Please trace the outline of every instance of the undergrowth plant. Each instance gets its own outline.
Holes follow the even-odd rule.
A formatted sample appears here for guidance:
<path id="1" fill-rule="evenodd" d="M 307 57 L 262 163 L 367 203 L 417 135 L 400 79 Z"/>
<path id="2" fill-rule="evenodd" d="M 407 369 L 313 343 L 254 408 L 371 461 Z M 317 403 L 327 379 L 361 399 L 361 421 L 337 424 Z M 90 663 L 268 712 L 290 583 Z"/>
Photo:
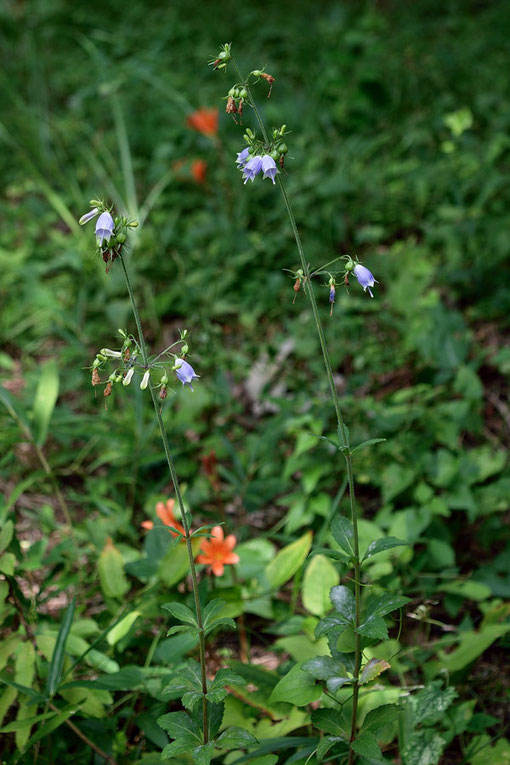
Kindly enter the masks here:
<path id="1" fill-rule="evenodd" d="M 379 553 L 408 543 L 394 537 L 385 537 L 374 540 L 365 551 L 360 551 L 353 463 L 358 452 L 384 439 L 372 439 L 356 445 L 351 443 L 349 429 L 345 422 L 337 391 L 328 348 L 312 279 L 326 276 L 331 316 L 336 295 L 337 275 L 348 288 L 351 273 L 369 295 L 376 281 L 370 270 L 348 255 L 341 256 L 313 270 L 307 261 L 289 197 L 284 184 L 287 128 L 285 124 L 267 130 L 253 94 L 253 86 L 262 80 L 270 86 L 266 97 L 271 97 L 275 77 L 263 69 L 253 69 L 246 77 L 240 70 L 232 54 L 231 44 L 223 44 L 217 56 L 209 62 L 215 70 L 224 71 L 231 65 L 237 78 L 225 97 L 227 112 L 241 124 L 245 105 L 253 110 L 259 133 L 247 127 L 243 136 L 246 146 L 237 155 L 236 162 L 245 184 L 260 175 L 278 187 L 287 213 L 298 252 L 299 266 L 292 271 L 295 293 L 303 288 L 309 300 L 321 349 L 328 386 L 336 421 L 336 439 L 325 439 L 332 445 L 346 472 L 349 497 L 350 518 L 336 513 L 331 524 L 331 531 L 341 550 L 335 551 L 321 548 L 313 551 L 346 563 L 352 572 L 352 586 L 336 585 L 331 588 L 330 596 L 333 612 L 321 619 L 316 629 L 316 638 L 327 636 L 331 655 L 314 657 L 303 663 L 302 669 L 324 685 L 325 691 L 335 702 L 337 690 L 347 687 L 353 689 L 350 698 L 337 703 L 339 709 L 317 710 L 311 715 L 316 727 L 330 735 L 322 737 L 316 751 L 319 761 L 334 754 L 352 764 L 357 756 L 380 758 L 381 753 L 377 743 L 377 733 L 396 721 L 400 707 L 396 705 L 384 705 L 369 713 L 358 730 L 358 702 L 361 690 L 391 665 L 383 659 L 364 659 L 363 650 L 377 641 L 389 638 L 384 617 L 408 603 L 410 599 L 397 593 L 366 587 L 362 596 L 362 569 L 365 562 Z M 346 718 L 344 709 L 350 708 L 350 720 Z M 343 267 L 338 271 L 338 261 L 344 261 Z M 294 669 L 294 681 L 300 683 Z"/>

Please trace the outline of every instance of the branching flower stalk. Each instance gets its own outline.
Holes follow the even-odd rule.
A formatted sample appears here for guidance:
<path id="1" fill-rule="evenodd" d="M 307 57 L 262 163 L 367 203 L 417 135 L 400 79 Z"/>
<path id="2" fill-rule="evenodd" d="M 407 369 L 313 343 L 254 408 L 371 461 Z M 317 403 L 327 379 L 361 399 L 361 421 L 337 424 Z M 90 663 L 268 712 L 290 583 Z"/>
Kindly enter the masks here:
<path id="1" fill-rule="evenodd" d="M 81 224 L 86 223 L 102 211 L 96 225 L 96 238 L 99 251 L 108 271 L 112 262 L 118 258 L 122 267 L 137 330 L 138 340 L 135 351 L 132 351 L 132 339 L 124 332 L 119 332 L 125 340 L 121 352 L 104 349 L 98 354 L 92 368 L 92 381 L 94 385 L 99 383 L 99 369 L 102 363 L 109 358 L 125 361 L 130 365 L 124 376 L 117 370 L 111 374 L 105 387 L 104 395 L 109 397 L 114 383 L 131 384 L 138 351 L 142 361 L 138 366 L 143 375 L 140 387 L 144 390 L 149 388 L 169 470 L 181 516 L 184 533 L 178 536 L 184 536 L 189 562 L 199 639 L 199 657 L 201 669 L 202 704 L 202 716 L 204 744 L 208 743 L 209 733 L 207 699 L 207 681 L 205 647 L 205 632 L 192 543 L 191 518 L 185 507 L 161 411 L 161 406 L 154 388 L 150 382 L 150 372 L 161 367 L 160 358 L 170 352 L 175 343 L 153 358 L 149 358 L 139 312 L 128 269 L 124 258 L 123 247 L 126 240 L 125 230 L 138 226 L 137 221 L 129 221 L 124 218 L 113 219 L 105 203 L 99 200 L 91 200 L 93 209 L 79 220 Z M 197 376 L 189 363 L 182 359 L 176 359 L 173 368 L 181 382 L 191 385 L 191 381 Z M 159 399 L 166 398 L 167 375 L 165 371 L 161 377 Z M 186 355 L 188 347 L 186 342 L 187 330 L 181 333 L 181 354 Z"/>
<path id="2" fill-rule="evenodd" d="M 310 302 L 323 357 L 331 398 L 335 412 L 339 444 L 345 460 L 349 492 L 350 511 L 353 528 L 353 546 L 354 554 L 352 559 L 354 571 L 355 628 L 360 626 L 361 595 L 361 566 L 359 550 L 358 519 L 355 501 L 352 455 L 348 429 L 344 420 L 336 389 L 328 347 L 311 281 L 310 267 L 305 257 L 300 235 L 281 173 L 277 173 L 275 179 L 280 191 L 287 211 L 298 252 L 304 284 L 308 286 L 306 290 Z M 361 661 L 361 636 L 355 629 L 354 636 L 354 674 L 350 742 L 354 741 L 356 734 L 357 711 L 359 694 L 359 680 Z M 252 107 L 263 138 L 264 145 L 271 146 L 270 140 L 250 86 L 249 78 L 243 77 L 228 47 L 228 54 L 241 84 L 241 89 L 246 92 L 246 100 Z M 374 279 L 366 267 L 356 265 L 351 261 L 351 267 L 346 269 L 353 272 L 364 289 L 372 287 Z M 365 286 L 355 269 L 363 269 L 361 277 L 366 271 L 370 276 Z M 272 85 L 274 78 L 258 70 L 251 75 L 262 76 Z M 354 762 L 355 752 L 351 747 L 349 753 L 349 765 Z M 284 127 L 280 132 L 283 136 Z M 348 275 L 346 272 L 346 284 Z"/>

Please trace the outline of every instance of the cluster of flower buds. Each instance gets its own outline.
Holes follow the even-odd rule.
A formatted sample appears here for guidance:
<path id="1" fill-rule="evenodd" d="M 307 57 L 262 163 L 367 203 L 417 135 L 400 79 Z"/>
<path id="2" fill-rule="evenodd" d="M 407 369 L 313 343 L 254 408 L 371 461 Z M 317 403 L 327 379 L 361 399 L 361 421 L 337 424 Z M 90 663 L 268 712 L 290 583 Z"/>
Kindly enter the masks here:
<path id="1" fill-rule="evenodd" d="M 214 70 L 218 69 L 226 69 L 227 66 L 231 59 L 231 43 L 228 43 L 221 46 L 219 54 L 211 59 L 208 63 L 212 66 Z"/>
<path id="2" fill-rule="evenodd" d="M 247 129 L 243 137 L 248 146 L 237 154 L 236 163 L 238 168 L 242 173 L 245 185 L 248 180 L 252 180 L 262 171 L 264 179 L 269 178 L 275 184 L 275 177 L 279 172 L 276 163 L 277 159 L 283 169 L 283 159 L 288 150 L 283 138 L 286 128 L 285 124 L 281 128 L 273 130 L 271 142 L 267 144 L 257 139 L 253 131 Z"/>
<path id="3" fill-rule="evenodd" d="M 226 97 L 226 112 L 232 115 L 235 121 L 234 113 L 238 113 L 242 118 L 243 110 L 243 105 L 248 95 L 247 89 L 242 85 L 234 85 L 229 91 Z"/>
<path id="4" fill-rule="evenodd" d="M 138 226 L 137 220 L 130 220 L 122 216 L 112 218 L 111 209 L 101 200 L 92 199 L 90 202 L 92 209 L 81 217 L 79 221 L 80 225 L 83 225 L 97 216 L 99 216 L 96 222 L 95 234 L 98 251 L 106 265 L 106 271 L 108 272 L 110 264 L 121 254 L 122 248 L 127 238 L 127 230 Z"/>
<path id="5" fill-rule="evenodd" d="M 191 365 L 183 358 L 188 354 L 189 350 L 187 339 L 189 335 L 188 330 L 182 330 L 178 341 L 157 356 L 150 359 L 147 365 L 140 362 L 142 355 L 139 345 L 134 337 L 120 328 L 118 331 L 123 341 L 122 345 L 119 350 L 104 348 L 97 353 L 92 366 L 92 385 L 105 384 L 104 397 L 110 396 L 115 385 L 121 384 L 125 387 L 130 385 L 135 374 L 142 376 L 139 384 L 140 390 L 146 390 L 151 382 L 151 375 L 159 371 L 161 375 L 159 382 L 155 387 L 160 389 L 159 396 L 161 400 L 167 399 L 169 378 L 165 366 L 165 362 L 161 360 L 164 356 L 170 357 L 173 362 L 172 370 L 183 384 L 189 384 L 192 391 L 192 381 L 198 378 Z M 101 380 L 100 371 L 113 359 L 117 363 L 117 367 L 106 380 Z M 180 344 L 180 356 L 170 353 L 171 348 Z"/>

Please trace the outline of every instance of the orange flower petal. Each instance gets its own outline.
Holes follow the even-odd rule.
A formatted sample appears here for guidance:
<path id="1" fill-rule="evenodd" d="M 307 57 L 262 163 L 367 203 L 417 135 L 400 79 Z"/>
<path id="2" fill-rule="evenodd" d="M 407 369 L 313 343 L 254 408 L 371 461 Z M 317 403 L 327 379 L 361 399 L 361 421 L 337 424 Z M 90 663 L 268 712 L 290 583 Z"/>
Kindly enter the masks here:
<path id="1" fill-rule="evenodd" d="M 198 563 L 204 564 L 208 564 L 212 563 L 212 558 L 210 557 L 212 556 L 199 554 L 196 559 Z"/>
<path id="2" fill-rule="evenodd" d="M 223 542 L 224 536 L 223 527 L 221 526 L 216 526 L 212 528 L 211 533 L 211 537 L 213 537 L 220 542 Z"/>
<path id="3" fill-rule="evenodd" d="M 240 559 L 238 555 L 234 553 L 227 553 L 222 561 L 226 564 L 234 564 L 238 563 Z"/>
<path id="4" fill-rule="evenodd" d="M 235 536 L 234 535 L 230 535 L 225 538 L 224 543 L 225 547 L 229 550 L 233 550 L 235 546 L 237 541 Z"/>
<path id="5" fill-rule="evenodd" d="M 145 529 L 149 530 L 153 528 L 155 526 L 154 525 L 153 521 L 149 520 L 148 520 L 141 522 L 141 526 Z"/>
<path id="6" fill-rule="evenodd" d="M 223 562 L 219 561 L 216 561 L 212 563 L 211 568 L 212 572 L 217 576 L 222 576 L 224 572 L 224 566 Z"/>

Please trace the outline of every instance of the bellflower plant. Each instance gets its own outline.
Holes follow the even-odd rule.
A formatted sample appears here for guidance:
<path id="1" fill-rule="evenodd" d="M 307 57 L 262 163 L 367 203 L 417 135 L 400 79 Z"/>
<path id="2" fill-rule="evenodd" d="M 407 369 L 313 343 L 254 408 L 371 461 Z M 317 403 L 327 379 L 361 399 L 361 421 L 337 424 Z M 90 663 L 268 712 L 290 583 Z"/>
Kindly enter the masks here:
<path id="1" fill-rule="evenodd" d="M 193 727 L 192 748 L 188 737 L 184 750 L 180 741 L 167 745 L 162 754 L 165 759 L 186 750 L 193 754 L 194 761 L 207 765 L 214 755 L 215 747 L 224 751 L 255 746 L 258 742 L 250 733 L 231 727 L 219 734 L 218 704 L 227 694 L 226 685 L 244 684 L 244 680 L 229 669 L 221 669 L 212 681 L 208 679 L 205 648 L 206 634 L 219 628 L 236 628 L 235 622 L 229 617 L 215 618 L 226 603 L 218 598 L 203 607 L 200 597 L 194 547 L 195 537 L 211 537 L 209 552 L 214 555 L 221 553 L 222 564 L 235 564 L 239 559 L 232 551 L 236 539 L 229 535 L 223 543 L 223 530 L 215 524 L 206 525 L 192 531 L 192 516 L 185 506 L 166 431 L 162 417 L 162 406 L 168 394 L 169 372 L 174 371 L 178 379 L 193 390 L 191 382 L 199 377 L 185 358 L 189 351 L 189 330 L 180 330 L 180 338 L 156 355 L 149 354 L 123 248 L 126 241 L 126 232 L 137 225 L 136 221 L 120 216 L 112 216 L 110 208 L 100 200 L 92 200 L 93 209 L 79 220 L 83 224 L 99 214 L 96 229 L 98 252 L 108 267 L 116 258 L 120 260 L 137 330 L 137 337 L 122 329 L 118 330 L 121 340 L 120 349 L 103 348 L 97 353 L 92 365 L 92 386 L 104 385 L 103 394 L 107 398 L 114 392 L 130 385 L 135 375 L 141 378 L 139 386 L 142 391 L 149 391 L 159 429 L 180 516 L 181 523 L 175 521 L 172 513 L 171 532 L 176 541 L 184 540 L 188 557 L 195 612 L 181 603 L 167 603 L 164 607 L 181 625 L 171 628 L 168 634 L 185 630 L 198 639 L 199 663 L 191 659 L 181 673 L 165 690 L 184 689 L 192 692 L 193 703 L 185 702 L 188 708 L 201 707 L 201 714 L 189 723 Z M 184 712 L 173 712 L 158 718 L 159 725 L 173 735 L 176 726 L 181 731 Z M 108 364 L 115 364 L 115 369 L 104 379 L 100 379 Z M 171 353 L 177 345 L 179 354 Z M 180 724 L 175 721 L 176 714 Z"/>
<path id="2" fill-rule="evenodd" d="M 397 545 L 406 543 L 391 537 L 373 541 L 365 555 L 361 555 L 359 539 L 353 465 L 354 456 L 362 448 L 381 439 L 375 439 L 355 447 L 351 444 L 349 430 L 346 426 L 336 388 L 332 365 L 312 282 L 330 263 L 312 272 L 305 256 L 301 238 L 282 176 L 278 171 L 276 161 L 283 168 L 288 148 L 285 142 L 286 125 L 267 131 L 253 95 L 253 86 L 262 78 L 272 86 L 276 78 L 256 68 L 245 78 L 239 69 L 229 44 L 223 46 L 218 57 L 211 62 L 215 68 L 233 67 L 238 80 L 229 93 L 245 93 L 244 102 L 252 108 L 260 133 L 260 138 L 248 127 L 243 136 L 249 148 L 250 160 L 245 150 L 237 155 L 237 162 L 245 183 L 262 171 L 278 187 L 288 214 L 300 261 L 300 268 L 290 272 L 294 282 L 295 295 L 303 287 L 309 299 L 321 349 L 337 426 L 336 452 L 344 460 L 349 496 L 350 518 L 338 515 L 333 518 L 331 531 L 352 571 L 353 588 L 343 585 L 334 586 L 329 594 L 335 612 L 318 623 L 316 637 L 328 635 L 331 656 L 319 656 L 303 663 L 302 669 L 326 685 L 328 695 L 334 695 L 343 686 L 353 689 L 350 701 L 341 700 L 341 709 L 350 708 L 350 723 L 345 719 L 343 711 L 336 712 L 328 708 L 328 726 L 319 729 L 336 734 L 321 738 L 319 761 L 325 758 L 352 765 L 359 755 L 378 760 L 381 756 L 375 735 L 383 725 L 374 725 L 370 712 L 359 730 L 358 725 L 358 701 L 361 688 L 391 666 L 383 660 L 373 659 L 364 663 L 363 648 L 373 644 L 373 639 L 387 637 L 386 626 L 382 617 L 407 603 L 409 599 L 393 593 L 370 597 L 365 606 L 362 600 L 362 565 L 366 558 Z M 363 288 L 373 297 L 371 289 L 376 281 L 370 270 L 347 255 L 331 261 L 346 260 L 343 273 L 346 287 L 351 271 Z M 336 294 L 336 281 L 333 274 L 329 274 L 329 300 L 332 310 Z M 396 719 L 397 705 L 387 705 L 386 725 Z M 343 649 L 338 648 L 338 638 L 348 628 L 352 634 Z M 337 558 L 337 551 L 332 551 L 331 557 Z"/>

